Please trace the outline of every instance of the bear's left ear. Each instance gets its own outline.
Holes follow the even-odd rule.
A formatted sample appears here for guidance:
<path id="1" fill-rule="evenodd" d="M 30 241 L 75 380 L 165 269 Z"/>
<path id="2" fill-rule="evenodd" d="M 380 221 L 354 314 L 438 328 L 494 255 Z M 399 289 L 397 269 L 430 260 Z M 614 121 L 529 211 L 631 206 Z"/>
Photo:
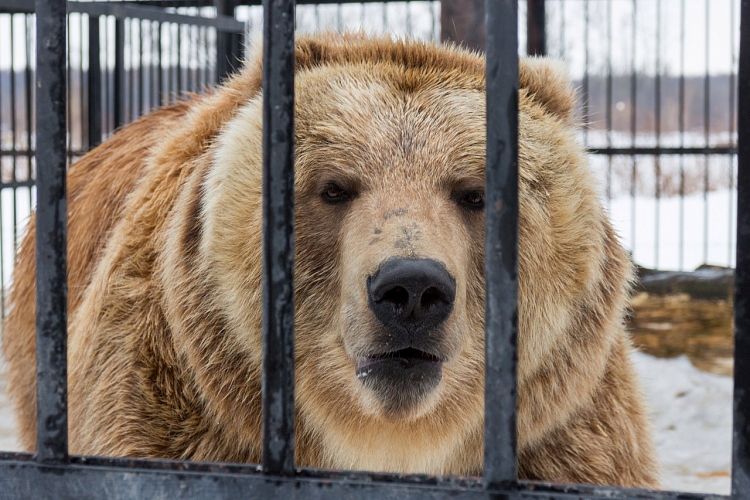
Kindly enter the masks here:
<path id="1" fill-rule="evenodd" d="M 549 112 L 565 121 L 570 121 L 575 107 L 576 99 L 576 94 L 573 88 L 565 65 L 562 61 L 543 58 L 532 57 L 519 59 L 519 89 L 526 89 L 532 99 L 541 105 Z"/>

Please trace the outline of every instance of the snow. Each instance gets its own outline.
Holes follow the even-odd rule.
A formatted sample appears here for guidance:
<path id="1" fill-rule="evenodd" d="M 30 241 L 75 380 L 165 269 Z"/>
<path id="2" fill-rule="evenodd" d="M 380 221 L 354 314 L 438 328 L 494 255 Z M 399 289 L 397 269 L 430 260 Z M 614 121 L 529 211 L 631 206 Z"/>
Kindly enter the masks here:
<path id="1" fill-rule="evenodd" d="M 648 403 L 651 408 L 655 441 L 661 466 L 661 484 L 663 489 L 670 490 L 725 494 L 730 493 L 733 382 L 731 378 L 703 372 L 695 368 L 685 356 L 669 359 L 662 359 L 636 352 L 632 358 L 643 385 Z"/>

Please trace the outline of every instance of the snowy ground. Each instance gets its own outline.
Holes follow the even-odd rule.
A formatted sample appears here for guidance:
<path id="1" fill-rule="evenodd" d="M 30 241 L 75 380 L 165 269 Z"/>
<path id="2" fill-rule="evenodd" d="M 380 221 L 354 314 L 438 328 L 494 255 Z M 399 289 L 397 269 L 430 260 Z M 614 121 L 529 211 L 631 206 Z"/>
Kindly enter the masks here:
<path id="1" fill-rule="evenodd" d="M 712 375 L 695 369 L 685 357 L 670 359 L 660 359 L 644 354 L 636 353 L 634 360 L 644 386 L 648 401 L 652 409 L 656 443 L 662 467 L 661 481 L 663 489 L 683 491 L 726 494 L 730 493 L 732 382 L 731 378 Z M 5 393 L 5 378 L 0 375 L 0 451 L 17 451 L 13 418 Z"/>
<path id="2" fill-rule="evenodd" d="M 671 490 L 726 494 L 730 492 L 732 417 L 732 379 L 696 370 L 685 356 L 672 359 L 661 359 L 637 352 L 634 357 L 636 368 L 642 381 L 651 410 L 657 449 L 662 468 L 661 481 L 663 489 Z"/>

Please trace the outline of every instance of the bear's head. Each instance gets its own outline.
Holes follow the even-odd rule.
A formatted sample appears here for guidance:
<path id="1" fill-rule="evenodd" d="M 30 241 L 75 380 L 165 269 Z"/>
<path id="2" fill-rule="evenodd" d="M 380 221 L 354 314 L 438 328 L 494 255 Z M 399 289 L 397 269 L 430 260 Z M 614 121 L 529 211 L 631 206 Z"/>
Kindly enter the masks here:
<path id="1" fill-rule="evenodd" d="M 486 132 L 484 58 L 460 49 L 414 42 L 331 37 L 297 41 L 295 137 L 295 345 L 298 449 L 311 450 L 300 461 L 339 468 L 425 472 L 476 472 L 481 465 L 484 391 L 484 181 Z M 613 337 L 607 332 L 621 321 L 630 269 L 602 210 L 582 146 L 577 142 L 571 116 L 575 98 L 563 70 L 545 59 L 520 62 L 519 123 L 519 447 L 528 446 L 572 414 L 599 382 Z M 242 373 L 259 373 L 261 346 L 262 98 L 258 91 L 240 104 L 208 151 L 211 166 L 201 180 L 202 268 L 212 287 L 211 308 L 223 317 L 234 361 L 244 366 Z M 230 85 L 237 89 L 241 80 L 259 82 L 260 61 L 251 62 Z M 221 387 L 245 383 L 228 372 Z M 223 419 L 238 419 L 243 410 L 240 403 Z"/>

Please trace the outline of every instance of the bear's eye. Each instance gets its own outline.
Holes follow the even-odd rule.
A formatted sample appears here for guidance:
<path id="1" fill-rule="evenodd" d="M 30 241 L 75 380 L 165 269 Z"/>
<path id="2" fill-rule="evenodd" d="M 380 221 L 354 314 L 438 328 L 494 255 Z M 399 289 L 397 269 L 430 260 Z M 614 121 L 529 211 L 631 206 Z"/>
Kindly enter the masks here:
<path id="1" fill-rule="evenodd" d="M 329 183 L 324 186 L 322 193 L 323 200 L 328 203 L 333 204 L 345 202 L 350 200 L 352 196 L 349 192 L 334 183 Z"/>
<path id="2" fill-rule="evenodd" d="M 456 194 L 454 199 L 458 202 L 459 205 L 471 210 L 480 210 L 484 209 L 484 190 L 468 190 Z"/>

